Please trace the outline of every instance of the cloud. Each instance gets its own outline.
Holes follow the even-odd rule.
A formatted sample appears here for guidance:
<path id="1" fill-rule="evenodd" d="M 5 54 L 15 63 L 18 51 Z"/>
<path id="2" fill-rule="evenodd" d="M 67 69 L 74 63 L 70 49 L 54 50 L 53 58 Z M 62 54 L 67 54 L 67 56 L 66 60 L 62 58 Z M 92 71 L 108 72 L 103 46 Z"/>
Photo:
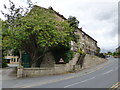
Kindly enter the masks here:
<path id="1" fill-rule="evenodd" d="M 0 12 L 1 11 L 3 11 L 4 13 L 8 13 L 8 11 L 4 9 L 4 3 L 9 9 L 10 3 L 9 5 L 9 0 L 1 0 L 3 1 L 0 0 Z M 15 7 L 24 6 L 22 7 L 27 7 L 26 0 L 11 0 L 15 5 Z M 0 13 L 0 19 L 1 17 L 4 21 L 5 19 L 5 18 L 2 14 L 1 12 Z"/>
<path id="2" fill-rule="evenodd" d="M 37 5 L 47 8 L 50 6 L 52 6 L 54 10 L 55 10 L 66 17 L 67 19 L 70 15 L 75 16 L 76 16 L 80 23 L 79 27 L 82 27 L 84 31 L 96 40 L 98 41 L 98 45 L 101 49 L 103 51 L 115 50 L 116 47 L 117 49 L 118 43 L 118 1 L 120 0 L 30 0 L 34 3 L 37 2 Z M 26 0 L 14 0 L 14 1 L 17 6 L 22 5 L 22 6 L 26 6 Z M 0 4 L 0 8 L 3 9 L 2 4 L 4 3 L 8 4 L 7 0 L 2 0 Z"/>
<path id="3" fill-rule="evenodd" d="M 118 16 L 117 9 L 118 11 L 117 4 L 118 3 L 91 3 L 87 4 L 87 2 L 85 6 L 90 7 L 85 9 L 87 10 L 84 10 L 82 14 L 84 15 L 81 17 L 80 16 L 79 14 L 79 18 L 82 18 L 81 20 L 82 25 L 80 26 L 83 26 L 83 30 L 91 36 L 98 41 L 98 46 L 102 47 L 100 48 L 103 49 L 104 49 L 104 51 L 112 50 L 113 51 L 117 46 L 118 48 L 118 36 L 117 38 L 118 34 Z M 82 23 L 83 22 L 85 23 Z"/>

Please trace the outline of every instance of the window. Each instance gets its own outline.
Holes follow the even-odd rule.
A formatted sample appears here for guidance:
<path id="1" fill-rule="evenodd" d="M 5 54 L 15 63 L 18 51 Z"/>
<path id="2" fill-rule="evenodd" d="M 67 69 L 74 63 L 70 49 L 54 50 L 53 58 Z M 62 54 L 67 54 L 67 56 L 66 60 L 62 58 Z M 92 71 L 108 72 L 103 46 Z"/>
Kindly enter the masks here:
<path id="1" fill-rule="evenodd" d="M 84 33 L 82 33 L 82 37 L 84 40 L 85 36 Z"/>

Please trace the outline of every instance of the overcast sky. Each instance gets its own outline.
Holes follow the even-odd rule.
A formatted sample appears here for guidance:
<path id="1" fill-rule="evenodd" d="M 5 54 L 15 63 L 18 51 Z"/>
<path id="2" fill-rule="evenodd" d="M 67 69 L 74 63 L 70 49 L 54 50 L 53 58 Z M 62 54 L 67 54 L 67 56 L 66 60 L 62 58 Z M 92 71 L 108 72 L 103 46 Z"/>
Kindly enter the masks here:
<path id="1" fill-rule="evenodd" d="M 118 1 L 120 0 L 30 0 L 34 3 L 37 2 L 36 4 L 43 7 L 48 8 L 50 6 L 52 6 L 54 10 L 55 10 L 66 17 L 67 19 L 70 16 L 75 16 L 80 22 L 79 27 L 82 27 L 83 31 L 84 31 L 96 40 L 98 41 L 98 45 L 104 53 L 105 52 L 110 51 L 114 51 L 118 46 Z M 26 7 L 26 1 L 28 0 L 12 0 L 16 5 L 17 6 L 22 6 Z M 8 0 L 0 0 L 0 10 L 4 11 L 3 4 L 9 5 L 9 4 Z M 0 13 L 0 18 L 4 19 L 4 18 Z"/>

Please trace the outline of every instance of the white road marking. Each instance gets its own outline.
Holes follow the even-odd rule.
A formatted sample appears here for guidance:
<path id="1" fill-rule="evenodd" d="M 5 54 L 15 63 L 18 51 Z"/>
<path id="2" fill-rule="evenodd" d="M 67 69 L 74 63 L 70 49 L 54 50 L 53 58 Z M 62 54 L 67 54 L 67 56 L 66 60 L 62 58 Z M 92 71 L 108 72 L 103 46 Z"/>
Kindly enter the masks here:
<path id="1" fill-rule="evenodd" d="M 64 88 L 71 87 L 71 86 L 79 84 L 93 79 L 96 77 L 92 77 L 92 78 L 84 80 L 80 82 L 74 83 L 70 85 L 64 86 Z"/>
<path id="2" fill-rule="evenodd" d="M 99 66 L 95 69 L 87 73 L 75 75 L 76 76 L 71 76 L 67 78 L 64 78 L 56 80 L 52 80 L 45 82 L 40 83 L 42 82 L 40 82 L 33 84 L 27 86 L 26 84 L 25 86 L 23 85 L 15 88 L 28 88 L 36 86 L 40 86 L 43 85 L 57 82 L 70 79 L 82 76 L 87 75 L 96 71 L 100 69 L 105 67 L 107 65 L 111 63 L 112 62 L 107 62 L 109 63 L 105 63 Z"/>
<path id="3" fill-rule="evenodd" d="M 104 73 L 103 72 L 103 76 L 105 74 L 107 74 L 113 71 L 114 70 L 110 70 Z"/>

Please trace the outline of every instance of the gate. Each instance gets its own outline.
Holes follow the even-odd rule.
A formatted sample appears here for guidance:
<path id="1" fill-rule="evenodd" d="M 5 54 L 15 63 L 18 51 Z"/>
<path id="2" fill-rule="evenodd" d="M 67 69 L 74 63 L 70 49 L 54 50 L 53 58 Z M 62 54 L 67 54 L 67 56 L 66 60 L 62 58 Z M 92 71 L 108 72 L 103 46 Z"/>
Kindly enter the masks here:
<path id="1" fill-rule="evenodd" d="M 24 68 L 29 68 L 30 67 L 30 63 L 31 59 L 29 54 L 28 53 L 24 53 L 23 55 L 22 53 L 22 64 Z"/>

